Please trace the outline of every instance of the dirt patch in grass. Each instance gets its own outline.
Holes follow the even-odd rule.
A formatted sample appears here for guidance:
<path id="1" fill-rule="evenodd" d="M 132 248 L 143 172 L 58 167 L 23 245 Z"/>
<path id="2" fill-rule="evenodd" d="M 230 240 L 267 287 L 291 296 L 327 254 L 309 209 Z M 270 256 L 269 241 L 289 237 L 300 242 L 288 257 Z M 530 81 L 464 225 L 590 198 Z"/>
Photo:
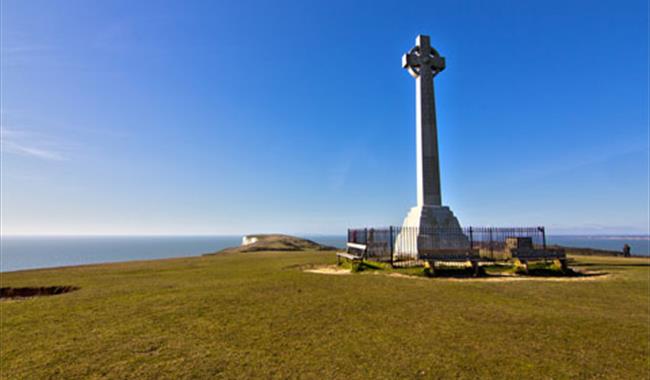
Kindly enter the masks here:
<path id="1" fill-rule="evenodd" d="M 431 280 L 461 282 L 503 282 L 526 281 L 547 281 L 562 282 L 602 280 L 611 278 L 610 273 L 591 271 L 576 271 L 573 275 L 567 276 L 551 276 L 529 275 L 507 274 L 490 274 L 474 277 L 469 275 L 461 276 L 447 276 L 443 275 L 435 277 L 428 277 L 402 273 L 378 270 L 370 272 L 375 275 L 385 275 L 391 277 L 424 280 Z M 348 275 L 352 274 L 351 269 L 341 268 L 335 265 L 312 267 L 304 270 L 304 272 L 330 275 Z"/>
<path id="2" fill-rule="evenodd" d="M 42 296 L 59 295 L 77 290 L 80 288 L 73 286 L 51 286 L 49 287 L 4 287 L 0 288 L 0 299 L 7 299 L 24 298 Z"/>
<path id="3" fill-rule="evenodd" d="M 304 270 L 305 272 L 312 273 L 332 275 L 350 275 L 352 270 L 348 269 L 342 268 L 335 266 L 321 266 L 319 267 L 314 267 L 307 269 Z"/>
<path id="4" fill-rule="evenodd" d="M 505 282 L 528 281 L 562 282 L 588 281 L 604 280 L 612 277 L 609 273 L 594 272 L 592 273 L 583 273 L 577 276 L 567 276 L 563 277 L 559 276 L 539 276 L 517 275 L 488 275 L 476 277 L 467 276 L 461 277 L 446 277 L 442 276 L 436 277 L 426 277 L 416 276 L 399 273 L 389 273 L 385 275 L 392 277 L 428 280 L 433 280 L 457 282 Z"/>

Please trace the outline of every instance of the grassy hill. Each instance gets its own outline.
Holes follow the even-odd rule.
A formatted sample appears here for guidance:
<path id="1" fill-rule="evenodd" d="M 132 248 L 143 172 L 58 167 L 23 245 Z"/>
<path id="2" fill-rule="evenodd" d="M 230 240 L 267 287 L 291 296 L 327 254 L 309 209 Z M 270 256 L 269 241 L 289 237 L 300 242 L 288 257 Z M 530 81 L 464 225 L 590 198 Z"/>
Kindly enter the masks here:
<path id="1" fill-rule="evenodd" d="M 250 239 L 250 243 L 241 245 L 236 247 L 227 248 L 214 253 L 209 253 L 205 255 L 229 253 L 248 253 L 266 251 L 279 251 L 283 252 L 306 251 L 313 251 L 334 250 L 337 248 L 325 246 L 310 240 L 282 234 L 258 234 L 256 235 L 247 235 L 246 238 Z"/>
<path id="2" fill-rule="evenodd" d="M 650 367 L 649 328 L 650 316 L 650 269 L 648 260 L 604 257 L 576 257 L 578 268 L 606 272 L 610 275 L 588 280 L 499 282 L 495 281 L 410 278 L 364 273 L 338 276 L 304 272 L 304 267 L 335 263 L 333 252 L 314 252 L 235 254 L 37 270 L 1 274 L 1 286 L 75 286 L 80 288 L 67 294 L 0 301 L 0 377 L 4 379 L 73 378 L 130 378 L 134 379 L 181 378 L 486 378 L 646 378 Z"/>

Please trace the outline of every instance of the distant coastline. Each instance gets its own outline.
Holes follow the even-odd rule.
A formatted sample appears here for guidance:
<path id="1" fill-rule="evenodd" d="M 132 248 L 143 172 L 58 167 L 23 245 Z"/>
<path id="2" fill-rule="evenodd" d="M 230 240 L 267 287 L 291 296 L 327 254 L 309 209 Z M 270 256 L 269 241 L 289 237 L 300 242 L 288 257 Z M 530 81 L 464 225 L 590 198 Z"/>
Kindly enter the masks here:
<path id="1" fill-rule="evenodd" d="M 601 240 L 619 240 L 623 239 L 634 240 L 645 240 L 650 241 L 650 235 L 637 235 L 639 234 L 629 235 L 620 234 L 616 235 L 570 235 L 549 235 L 555 237 L 573 237 L 590 239 Z"/>
<path id="2" fill-rule="evenodd" d="M 194 256 L 240 245 L 243 235 L 204 236 L 2 236 L 1 242 L 0 271 L 4 272 L 20 270 L 138 260 L 144 260 Z M 632 255 L 650 256 L 650 236 L 637 234 L 625 235 L 618 234 L 614 235 L 548 235 L 547 244 L 561 246 L 620 252 L 624 244 L 629 244 L 632 248 Z M 346 238 L 344 235 L 311 234 L 300 236 L 324 245 L 336 247 L 345 247 Z"/>

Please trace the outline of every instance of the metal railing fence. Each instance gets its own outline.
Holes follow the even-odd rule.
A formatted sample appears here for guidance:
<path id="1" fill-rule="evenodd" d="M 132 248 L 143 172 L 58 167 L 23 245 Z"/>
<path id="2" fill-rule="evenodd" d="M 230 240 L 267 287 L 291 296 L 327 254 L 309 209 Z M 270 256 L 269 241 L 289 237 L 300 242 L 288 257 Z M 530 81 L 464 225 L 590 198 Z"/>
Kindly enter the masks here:
<path id="1" fill-rule="evenodd" d="M 452 228 L 429 227 L 425 228 L 415 227 L 391 226 L 379 228 L 355 228 L 347 230 L 347 241 L 351 243 L 363 244 L 367 246 L 366 254 L 368 259 L 380 261 L 389 261 L 393 263 L 412 261 L 417 261 L 421 253 L 422 239 L 427 238 L 429 244 L 434 244 L 436 249 L 457 251 L 465 249 L 469 252 L 478 252 L 481 258 L 494 260 L 506 258 L 509 254 L 508 239 L 513 238 L 529 238 L 534 248 L 546 250 L 546 236 L 544 227 L 474 227 Z"/>

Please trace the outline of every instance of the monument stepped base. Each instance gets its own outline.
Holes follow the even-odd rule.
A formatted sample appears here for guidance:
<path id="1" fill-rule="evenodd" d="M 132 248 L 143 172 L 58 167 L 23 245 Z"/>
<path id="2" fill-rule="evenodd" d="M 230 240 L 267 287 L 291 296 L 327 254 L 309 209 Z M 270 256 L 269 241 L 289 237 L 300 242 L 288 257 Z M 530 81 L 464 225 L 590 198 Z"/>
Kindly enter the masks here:
<path id="1" fill-rule="evenodd" d="M 411 209 L 404 220 L 403 229 L 397 237 L 395 247 L 395 254 L 402 257 L 408 257 L 417 258 L 419 252 L 444 249 L 454 250 L 470 248 L 470 243 L 468 238 L 463 232 L 459 222 L 448 206 L 416 206 Z M 411 235 L 417 233 L 417 239 L 413 239 Z M 412 243 L 408 244 L 406 243 L 417 241 L 417 246 Z"/>

